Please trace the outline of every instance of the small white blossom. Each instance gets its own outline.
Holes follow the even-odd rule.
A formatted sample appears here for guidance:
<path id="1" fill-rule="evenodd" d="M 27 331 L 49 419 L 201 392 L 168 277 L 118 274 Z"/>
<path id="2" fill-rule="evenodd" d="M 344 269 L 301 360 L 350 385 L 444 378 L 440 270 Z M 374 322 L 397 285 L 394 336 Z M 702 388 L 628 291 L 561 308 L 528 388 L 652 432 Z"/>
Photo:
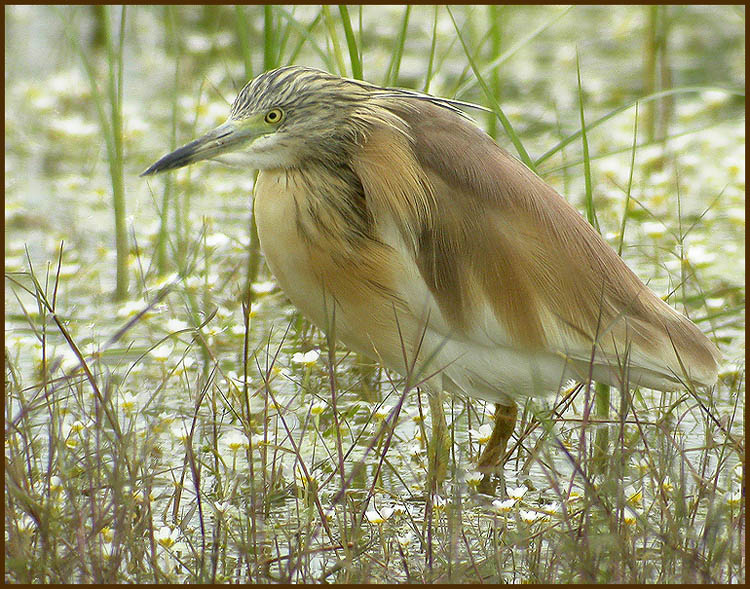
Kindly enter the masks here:
<path id="1" fill-rule="evenodd" d="M 414 443 L 409 446 L 408 451 L 409 455 L 414 458 L 421 456 L 424 452 L 422 445 L 418 443 Z"/>
<path id="2" fill-rule="evenodd" d="M 17 521 L 17 528 L 19 533 L 24 534 L 29 534 L 35 531 L 36 527 L 36 522 L 32 517 L 27 514 L 23 514 Z"/>
<path id="3" fill-rule="evenodd" d="M 190 327 L 186 322 L 180 319 L 176 318 L 171 318 L 166 322 L 165 327 L 168 332 L 172 333 L 184 330 Z"/>
<path id="4" fill-rule="evenodd" d="M 491 437 L 493 428 L 491 424 L 486 423 L 480 426 L 478 430 L 470 429 L 469 432 L 472 436 L 476 438 L 479 443 L 483 445 L 489 441 Z"/>
<path id="5" fill-rule="evenodd" d="M 465 478 L 466 482 L 470 487 L 475 488 L 480 484 L 482 480 L 484 475 L 477 471 L 471 471 L 465 474 Z"/>
<path id="6" fill-rule="evenodd" d="M 393 508 L 389 507 L 384 507 L 379 510 L 375 509 L 369 510 L 364 514 L 369 522 L 375 524 L 381 524 L 385 522 L 393 513 Z"/>
<path id="7" fill-rule="evenodd" d="M 249 443 L 247 438 L 240 430 L 231 430 L 221 439 L 227 446 L 231 452 L 235 453 L 241 450 L 249 448 Z"/>
<path id="8" fill-rule="evenodd" d="M 113 530 L 109 527 L 105 526 L 101 529 L 100 533 L 102 537 L 102 539 L 106 542 L 112 542 L 113 538 L 114 538 L 114 534 Z"/>
<path id="9" fill-rule="evenodd" d="M 253 292 L 257 295 L 262 295 L 270 293 L 276 288 L 276 283 L 272 281 L 266 281 L 264 282 L 257 282 L 252 284 L 252 288 Z"/>
<path id="10" fill-rule="evenodd" d="M 110 542 L 104 542 L 101 546 L 102 551 L 102 555 L 105 560 L 109 560 L 113 555 L 115 550 L 114 545 Z"/>
<path id="11" fill-rule="evenodd" d="M 157 543 L 164 547 L 169 549 L 176 543 L 179 536 L 179 530 L 176 528 L 173 529 L 168 526 L 162 526 L 157 532 L 155 536 Z"/>
<path id="12" fill-rule="evenodd" d="M 383 420 L 387 418 L 393 408 L 392 406 L 383 404 L 376 408 L 373 414 L 376 419 Z"/>
<path id="13" fill-rule="evenodd" d="M 140 409 L 142 402 L 140 395 L 131 391 L 126 391 L 120 395 L 119 403 L 120 407 L 125 413 L 130 414 L 136 413 Z"/>
<path id="14" fill-rule="evenodd" d="M 149 352 L 152 358 L 158 362 L 164 362 L 168 359 L 172 352 L 174 348 L 174 344 L 169 340 L 165 340 L 165 341 L 156 346 Z"/>
<path id="15" fill-rule="evenodd" d="M 627 501 L 633 505 L 640 506 L 642 502 L 643 496 L 642 490 L 635 489 L 632 485 L 625 488 L 625 496 Z"/>
<path id="16" fill-rule="evenodd" d="M 58 492 L 62 490 L 63 482 L 59 476 L 55 475 L 50 478 L 50 491 L 54 493 L 54 492 Z"/>
<path id="17" fill-rule="evenodd" d="M 216 501 L 212 506 L 216 514 L 220 516 L 223 515 L 229 515 L 237 510 L 230 502 L 226 501 Z"/>
<path id="18" fill-rule="evenodd" d="M 522 499 L 528 489 L 524 486 L 520 486 L 509 490 L 507 492 L 509 498 L 518 501 Z"/>
<path id="19" fill-rule="evenodd" d="M 419 408 L 418 407 L 409 411 L 409 416 L 412 421 L 416 423 L 421 423 L 424 419 L 424 414 L 420 412 Z"/>
<path id="20" fill-rule="evenodd" d="M 494 500 L 492 503 L 493 508 L 499 513 L 507 513 L 512 509 L 516 502 L 514 499 L 507 499 L 505 500 Z"/>
<path id="21" fill-rule="evenodd" d="M 568 500 L 569 502 L 573 502 L 578 501 L 582 499 L 582 495 L 576 490 L 571 490 L 568 496 Z"/>
<path id="22" fill-rule="evenodd" d="M 742 499 L 742 493 L 741 489 L 737 489 L 731 492 L 730 492 L 725 495 L 725 500 L 727 504 L 731 507 L 736 507 L 741 503 Z"/>
<path id="23" fill-rule="evenodd" d="M 322 401 L 317 401 L 312 405 L 310 410 L 312 415 L 320 415 L 327 411 L 329 406 L 327 402 L 320 400 Z"/>
<path id="24" fill-rule="evenodd" d="M 635 466 L 640 473 L 644 474 L 650 471 L 650 464 L 648 460 L 644 458 L 635 461 Z"/>
<path id="25" fill-rule="evenodd" d="M 291 359 L 293 363 L 299 364 L 303 364 L 308 366 L 316 363 L 320 355 L 320 353 L 316 350 L 311 350 L 304 353 L 298 352 L 294 354 Z"/>
<path id="26" fill-rule="evenodd" d="M 205 236 L 205 245 L 209 248 L 223 247 L 230 243 L 230 238 L 226 235 L 222 233 L 218 232 Z"/>
<path id="27" fill-rule="evenodd" d="M 397 537 L 397 541 L 402 548 L 406 548 L 411 542 L 413 538 L 413 534 L 411 531 L 407 531 L 406 533 Z"/>
<path id="28" fill-rule="evenodd" d="M 433 510 L 444 510 L 448 503 L 447 499 L 437 495 L 433 499 Z"/>
<path id="29" fill-rule="evenodd" d="M 146 308 L 146 305 L 141 301 L 126 301 L 118 308 L 117 312 L 117 316 L 121 318 L 129 318 L 134 316 L 138 314 Z M 146 315 L 150 314 L 147 311 Z"/>

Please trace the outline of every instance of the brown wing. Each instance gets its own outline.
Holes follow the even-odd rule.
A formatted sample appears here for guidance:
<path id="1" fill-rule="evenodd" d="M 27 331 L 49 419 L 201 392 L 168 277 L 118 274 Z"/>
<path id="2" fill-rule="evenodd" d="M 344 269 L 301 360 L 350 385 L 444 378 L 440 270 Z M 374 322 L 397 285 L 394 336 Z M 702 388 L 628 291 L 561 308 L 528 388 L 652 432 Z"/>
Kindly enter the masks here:
<path id="1" fill-rule="evenodd" d="M 421 228 L 415 258 L 421 274 L 454 332 L 473 340 L 488 338 L 532 350 L 551 350 L 584 363 L 591 355 L 593 341 L 605 356 L 604 361 L 616 366 L 627 354 L 631 363 L 675 381 L 687 374 L 699 384 L 715 382 L 719 351 L 688 319 L 677 313 L 646 287 L 584 218 L 553 189 L 497 145 L 484 132 L 452 111 L 426 101 L 411 100 L 409 107 L 396 111 L 407 123 L 413 140 L 413 154 L 425 174 L 432 195 L 424 202 L 434 210 Z"/>

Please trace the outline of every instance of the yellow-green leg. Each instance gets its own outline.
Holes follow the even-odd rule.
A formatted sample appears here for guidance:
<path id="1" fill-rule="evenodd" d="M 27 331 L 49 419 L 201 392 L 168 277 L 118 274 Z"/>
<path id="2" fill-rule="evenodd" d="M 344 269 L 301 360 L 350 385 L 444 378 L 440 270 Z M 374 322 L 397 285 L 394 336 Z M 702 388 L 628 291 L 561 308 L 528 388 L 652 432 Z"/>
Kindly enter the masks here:
<path id="1" fill-rule="evenodd" d="M 502 496 L 507 496 L 504 473 L 505 456 L 508 442 L 515 428 L 517 413 L 517 408 L 515 404 L 505 405 L 497 403 L 495 407 L 495 424 L 491 436 L 479 458 L 477 470 L 485 475 L 477 488 L 482 494 L 495 495 L 496 486 L 492 476 L 496 475 L 500 483 L 500 492 Z"/>
<path id="2" fill-rule="evenodd" d="M 442 402 L 442 393 L 433 390 L 428 394 L 432 425 L 431 437 L 428 449 L 428 487 L 425 491 L 439 492 L 446 477 L 450 454 L 451 444 Z"/>

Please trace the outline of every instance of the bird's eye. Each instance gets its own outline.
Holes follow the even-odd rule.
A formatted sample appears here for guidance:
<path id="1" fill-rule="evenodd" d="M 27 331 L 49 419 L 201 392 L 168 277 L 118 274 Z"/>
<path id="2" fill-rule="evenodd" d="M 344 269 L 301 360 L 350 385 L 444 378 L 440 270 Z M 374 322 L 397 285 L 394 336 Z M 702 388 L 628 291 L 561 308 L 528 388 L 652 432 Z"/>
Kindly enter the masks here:
<path id="1" fill-rule="evenodd" d="M 275 125 L 280 123 L 285 115 L 282 110 L 278 108 L 273 109 L 269 110 L 266 114 L 264 119 L 266 123 Z"/>

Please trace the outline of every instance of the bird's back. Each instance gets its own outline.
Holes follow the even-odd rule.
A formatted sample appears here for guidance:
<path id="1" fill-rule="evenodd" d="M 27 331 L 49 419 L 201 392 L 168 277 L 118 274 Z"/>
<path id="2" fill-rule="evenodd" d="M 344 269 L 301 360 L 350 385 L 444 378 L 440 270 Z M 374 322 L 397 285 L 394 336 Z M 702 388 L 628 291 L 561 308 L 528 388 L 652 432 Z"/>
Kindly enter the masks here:
<path id="1" fill-rule="evenodd" d="M 533 354 L 550 352 L 563 356 L 585 376 L 594 357 L 594 378 L 622 385 L 623 364 L 629 364 L 629 383 L 669 390 L 690 379 L 694 384 L 712 384 L 716 380 L 719 351 L 692 322 L 675 311 L 646 287 L 607 243 L 570 204 L 521 163 L 496 145 L 486 134 L 454 112 L 430 102 L 415 100 L 397 113 L 409 124 L 414 157 L 431 187 L 435 209 L 414 254 L 421 275 L 450 326 L 451 335 L 475 344 L 511 347 Z"/>

